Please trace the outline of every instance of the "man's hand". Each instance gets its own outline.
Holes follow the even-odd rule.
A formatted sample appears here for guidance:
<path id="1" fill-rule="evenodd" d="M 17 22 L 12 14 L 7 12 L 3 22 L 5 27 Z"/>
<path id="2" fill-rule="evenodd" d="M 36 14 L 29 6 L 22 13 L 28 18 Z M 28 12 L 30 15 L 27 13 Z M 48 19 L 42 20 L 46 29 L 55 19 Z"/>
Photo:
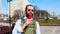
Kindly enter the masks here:
<path id="1" fill-rule="evenodd" d="M 26 23 L 25 21 L 26 25 L 29 25 L 31 23 L 32 19 L 27 19 Z"/>
<path id="2" fill-rule="evenodd" d="M 22 29 L 23 29 L 31 23 L 32 19 L 27 19 L 25 23 L 22 25 Z"/>

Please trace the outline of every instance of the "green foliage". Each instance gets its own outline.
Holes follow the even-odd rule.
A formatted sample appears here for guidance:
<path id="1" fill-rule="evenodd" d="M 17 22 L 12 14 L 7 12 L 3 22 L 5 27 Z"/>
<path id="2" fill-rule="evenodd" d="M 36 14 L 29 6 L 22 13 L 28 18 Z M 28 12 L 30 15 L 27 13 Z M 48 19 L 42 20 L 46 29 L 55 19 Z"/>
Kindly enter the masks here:
<path id="1" fill-rule="evenodd" d="M 47 20 L 36 20 L 41 24 L 60 24 L 60 18 L 59 20 L 57 19 L 51 19 L 53 20 L 48 19 L 50 20 L 45 21 Z"/>

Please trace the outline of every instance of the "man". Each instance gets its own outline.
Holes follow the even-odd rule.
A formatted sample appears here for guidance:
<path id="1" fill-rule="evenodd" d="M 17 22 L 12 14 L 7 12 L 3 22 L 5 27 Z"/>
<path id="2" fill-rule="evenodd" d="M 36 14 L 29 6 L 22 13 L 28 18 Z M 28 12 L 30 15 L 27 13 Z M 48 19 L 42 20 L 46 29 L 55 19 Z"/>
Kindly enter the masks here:
<path id="1" fill-rule="evenodd" d="M 42 34 L 40 32 L 40 28 L 38 22 L 33 19 L 34 9 L 35 8 L 31 5 L 27 5 L 25 9 L 26 15 L 24 18 L 25 21 L 22 22 L 22 19 L 17 20 L 17 21 L 14 28 L 12 32 L 12 34 Z"/>

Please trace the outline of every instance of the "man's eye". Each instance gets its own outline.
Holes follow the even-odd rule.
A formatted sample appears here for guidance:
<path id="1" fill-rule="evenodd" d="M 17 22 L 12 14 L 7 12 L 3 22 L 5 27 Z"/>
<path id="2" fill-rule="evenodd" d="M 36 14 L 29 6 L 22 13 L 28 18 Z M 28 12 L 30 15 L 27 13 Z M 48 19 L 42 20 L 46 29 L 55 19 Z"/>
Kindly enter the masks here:
<path id="1" fill-rule="evenodd" d="M 27 10 L 30 11 L 30 10 L 31 9 Z"/>
<path id="2" fill-rule="evenodd" d="M 33 9 L 32 11 L 34 11 Z"/>

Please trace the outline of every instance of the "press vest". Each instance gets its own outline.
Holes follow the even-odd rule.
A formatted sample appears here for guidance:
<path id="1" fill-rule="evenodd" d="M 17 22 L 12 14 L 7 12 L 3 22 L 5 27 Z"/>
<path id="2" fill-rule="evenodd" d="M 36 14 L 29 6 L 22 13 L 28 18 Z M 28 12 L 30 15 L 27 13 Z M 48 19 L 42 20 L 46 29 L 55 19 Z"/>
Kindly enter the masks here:
<path id="1" fill-rule="evenodd" d="M 35 34 L 36 27 L 35 26 L 35 21 L 33 19 L 30 24 L 27 26 L 26 27 L 25 29 L 24 29 L 22 34 Z M 23 19 L 22 24 L 24 24 L 24 20 Z"/>

